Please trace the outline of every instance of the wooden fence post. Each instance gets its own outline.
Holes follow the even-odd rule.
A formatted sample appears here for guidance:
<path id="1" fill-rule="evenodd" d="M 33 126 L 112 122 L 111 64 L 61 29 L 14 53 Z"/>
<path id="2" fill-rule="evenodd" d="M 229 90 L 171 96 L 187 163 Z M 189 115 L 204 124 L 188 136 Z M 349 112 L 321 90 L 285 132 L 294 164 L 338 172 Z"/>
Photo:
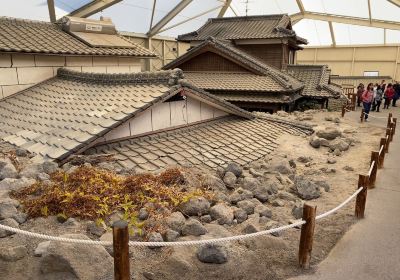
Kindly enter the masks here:
<path id="1" fill-rule="evenodd" d="M 342 118 L 343 118 L 345 114 L 346 107 L 344 104 L 342 107 L 342 113 L 341 114 Z"/>
<path id="2" fill-rule="evenodd" d="M 374 161 L 375 162 L 371 173 L 369 177 L 369 186 L 370 188 L 374 188 L 375 186 L 377 174 L 377 171 L 379 163 L 379 152 L 373 151 L 371 153 L 371 159 L 370 163 L 371 165 Z"/>
<path id="3" fill-rule="evenodd" d="M 379 168 L 383 168 L 385 155 L 386 138 L 381 138 L 380 141 L 379 152 L 381 148 L 383 145 L 383 148 L 381 154 L 379 156 L 379 162 L 378 166 Z"/>
<path id="4" fill-rule="evenodd" d="M 355 212 L 355 216 L 360 219 L 360 218 L 364 218 L 365 207 L 367 195 L 367 191 L 369 183 L 369 177 L 366 175 L 359 175 L 358 188 L 362 187 L 363 188 L 356 198 Z"/>
<path id="5" fill-rule="evenodd" d="M 395 135 L 396 128 L 397 124 L 397 118 L 393 118 L 393 123 L 394 121 L 393 126 L 393 133 L 391 134 Z"/>
<path id="6" fill-rule="evenodd" d="M 356 97 L 357 95 L 353 93 L 352 96 L 352 111 L 355 111 L 356 107 Z"/>
<path id="7" fill-rule="evenodd" d="M 303 216 L 302 218 L 306 223 L 302 225 L 301 232 L 299 248 L 299 264 L 301 268 L 308 269 L 310 268 L 310 264 L 311 256 L 313 241 L 315 225 L 316 211 L 316 206 L 311 206 L 304 203 L 303 210 Z"/>
<path id="8" fill-rule="evenodd" d="M 364 122 L 364 109 L 362 109 L 361 112 L 361 116 L 360 117 L 361 123 Z"/>
<path id="9" fill-rule="evenodd" d="M 387 126 L 389 128 L 391 123 L 392 113 L 389 113 L 388 117 Z"/>
<path id="10" fill-rule="evenodd" d="M 394 141 L 393 140 L 393 137 L 394 133 L 393 135 L 394 131 L 394 123 L 391 123 L 389 127 L 390 129 L 390 142 Z"/>
<path id="11" fill-rule="evenodd" d="M 113 242 L 114 264 L 114 280 L 130 280 L 131 278 L 130 274 L 129 253 L 129 237 L 128 224 L 125 220 L 115 221 L 112 227 L 113 229 Z"/>

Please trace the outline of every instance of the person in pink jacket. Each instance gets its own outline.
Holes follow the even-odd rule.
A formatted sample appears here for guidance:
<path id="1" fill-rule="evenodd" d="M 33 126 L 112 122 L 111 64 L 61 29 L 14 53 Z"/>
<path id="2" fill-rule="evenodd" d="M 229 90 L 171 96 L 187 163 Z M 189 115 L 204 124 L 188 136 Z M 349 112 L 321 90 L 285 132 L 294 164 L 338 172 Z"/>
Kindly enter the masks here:
<path id="1" fill-rule="evenodd" d="M 362 96 L 362 100 L 364 109 L 365 117 L 365 121 L 367 121 L 368 117 L 371 107 L 372 102 L 374 97 L 373 84 L 374 83 L 369 83 L 366 90 L 363 92 Z"/>

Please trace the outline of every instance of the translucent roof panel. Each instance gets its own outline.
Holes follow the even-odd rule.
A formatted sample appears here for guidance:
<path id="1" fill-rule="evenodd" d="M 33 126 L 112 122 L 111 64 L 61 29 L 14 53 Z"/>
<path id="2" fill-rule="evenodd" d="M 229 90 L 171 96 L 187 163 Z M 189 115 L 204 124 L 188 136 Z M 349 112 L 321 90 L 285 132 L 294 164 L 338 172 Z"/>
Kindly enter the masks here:
<path id="1" fill-rule="evenodd" d="M 370 0 L 371 2 L 372 13 L 372 17 L 376 19 L 391 21 L 400 21 L 400 8 L 386 0 Z"/>
<path id="2" fill-rule="evenodd" d="M 49 16 L 47 4 L 47 1 L 41 0 L 32 0 L 28 1 L 24 0 L 14 0 L 12 1 L 2 1 L 1 5 L 2 7 L 0 14 L 2 16 L 21 18 L 27 19 L 38 20 L 49 21 Z"/>
<path id="3" fill-rule="evenodd" d="M 328 45 L 332 44 L 332 41 L 329 28 L 329 24 L 327 22 L 304 19 L 295 25 L 294 28 L 297 34 L 302 37 L 307 39 L 310 45 Z"/>
<path id="4" fill-rule="evenodd" d="M 335 33 L 336 39 L 337 44 L 343 45 L 358 44 L 382 44 L 384 36 L 384 31 L 383 29 L 358 26 L 345 24 L 333 23 L 333 28 Z"/>
<path id="5" fill-rule="evenodd" d="M 93 1 L 91 0 L 54 0 L 55 4 L 56 16 L 57 18 L 61 18 L 63 16 L 68 14 L 73 11 L 78 9 L 83 6 Z M 45 2 L 47 1 L 43 1 L 41 2 Z"/>
<path id="6" fill-rule="evenodd" d="M 400 30 L 386 30 L 386 43 L 393 44 L 400 44 Z"/>
<path id="7" fill-rule="evenodd" d="M 233 0 L 232 5 L 239 13 L 239 15 L 246 15 L 246 8 L 247 10 L 247 15 L 273 14 L 278 14 L 287 13 L 291 14 L 300 12 L 295 0 L 268 0 L 260 1 L 250 0 L 248 4 L 246 1 L 240 0 Z"/>

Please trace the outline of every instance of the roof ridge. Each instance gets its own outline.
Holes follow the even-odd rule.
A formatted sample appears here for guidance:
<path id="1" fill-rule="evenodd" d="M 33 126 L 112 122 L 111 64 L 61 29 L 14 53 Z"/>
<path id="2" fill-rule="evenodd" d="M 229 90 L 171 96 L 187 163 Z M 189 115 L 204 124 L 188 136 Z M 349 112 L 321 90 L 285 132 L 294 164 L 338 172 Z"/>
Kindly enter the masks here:
<path id="1" fill-rule="evenodd" d="M 77 71 L 64 68 L 59 68 L 57 72 L 57 77 L 68 80 L 79 81 L 83 82 L 96 83 L 119 84 L 123 83 L 130 84 L 158 83 L 164 83 L 170 86 L 178 85 L 180 80 L 184 78 L 182 69 L 165 70 L 157 71 L 150 72 L 150 71 L 134 73 L 126 73 L 116 74 L 104 73 L 82 72 Z"/>
<path id="2" fill-rule="evenodd" d="M 3 16 L 0 16 L 0 21 L 5 21 L 9 23 L 16 23 L 33 24 L 37 24 L 49 26 L 55 26 L 57 25 L 53 23 L 40 20 L 36 20 L 19 18 Z"/>
<path id="3" fill-rule="evenodd" d="M 243 16 L 227 17 L 216 18 L 212 18 L 208 19 L 212 22 L 213 21 L 231 21 L 229 20 L 235 21 L 239 20 L 239 21 L 244 19 L 249 20 L 254 20 L 276 18 L 281 18 L 285 16 L 288 16 L 288 14 L 282 13 L 283 14 L 278 14 L 260 15 Z"/>

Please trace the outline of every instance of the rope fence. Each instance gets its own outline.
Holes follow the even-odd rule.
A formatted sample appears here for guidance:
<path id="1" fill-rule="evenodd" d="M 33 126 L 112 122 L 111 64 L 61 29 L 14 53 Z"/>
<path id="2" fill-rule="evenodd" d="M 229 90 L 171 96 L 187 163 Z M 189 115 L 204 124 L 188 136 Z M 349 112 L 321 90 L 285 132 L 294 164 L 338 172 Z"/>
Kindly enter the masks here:
<path id="1" fill-rule="evenodd" d="M 279 227 L 253 233 L 220 238 L 197 240 L 166 242 L 151 242 L 129 241 L 128 223 L 124 221 L 118 221 L 113 224 L 113 241 L 106 241 L 88 240 L 67 238 L 32 232 L 0 224 L 0 229 L 34 238 L 42 239 L 52 241 L 89 245 L 113 246 L 114 250 L 114 277 L 119 280 L 126 279 L 130 279 L 129 256 L 129 246 L 134 247 L 159 247 L 190 246 L 231 242 L 246 239 L 253 238 L 278 232 L 301 226 L 301 230 L 299 250 L 299 266 L 306 269 L 310 268 L 310 262 L 313 242 L 314 230 L 316 221 L 329 216 L 341 209 L 352 200 L 356 197 L 355 210 L 355 216 L 358 218 L 364 218 L 367 193 L 368 188 L 374 188 L 378 168 L 382 168 L 385 154 L 389 151 L 389 144 L 393 139 L 396 129 L 397 119 L 392 117 L 391 112 L 388 117 L 388 120 L 385 138 L 381 138 L 380 144 L 378 152 L 372 151 L 369 170 L 367 175 L 359 175 L 358 185 L 356 191 L 340 204 L 334 208 L 317 216 L 316 213 L 316 206 L 311 206 L 304 203 L 303 210 L 303 215 L 302 219 L 290 224 Z"/>

